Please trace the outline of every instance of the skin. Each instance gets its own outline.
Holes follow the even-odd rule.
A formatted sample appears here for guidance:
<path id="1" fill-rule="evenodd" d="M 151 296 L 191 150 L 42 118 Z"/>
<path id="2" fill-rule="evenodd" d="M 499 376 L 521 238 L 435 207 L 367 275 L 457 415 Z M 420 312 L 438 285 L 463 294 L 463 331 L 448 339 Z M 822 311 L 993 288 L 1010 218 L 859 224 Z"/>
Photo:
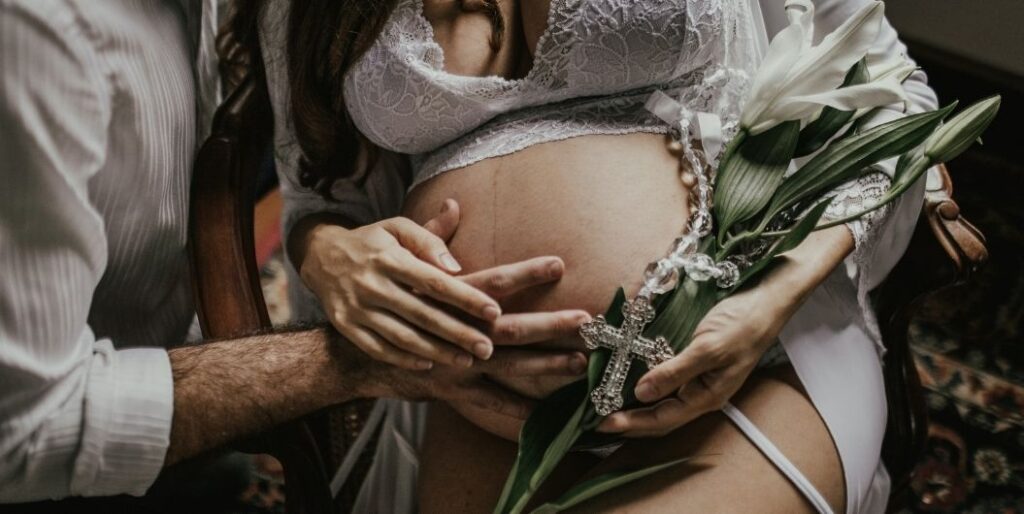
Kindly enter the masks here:
<path id="1" fill-rule="evenodd" d="M 454 374 L 455 368 L 441 366 L 409 371 L 372 358 L 332 329 L 320 328 L 250 336 L 169 350 L 174 383 L 174 413 L 165 465 L 171 465 L 233 441 L 325 407 L 358 398 L 404 398 L 416 400 L 436 399 L 469 403 L 520 421 L 528 415 L 532 402 L 492 383 L 481 375 Z M 472 298 L 484 298 L 483 303 L 559 280 L 564 267 L 559 259 L 543 258 L 483 270 L 454 279 L 461 287 L 472 291 Z M 518 348 L 500 348 L 474 367 L 493 376 L 513 377 L 558 375 L 575 376 L 583 372 L 586 360 L 576 352 L 531 352 Z M 499 316 L 490 327 L 482 327 L 481 333 L 498 342 L 507 341 L 500 331 L 510 326 L 525 340 L 551 338 L 574 329 L 579 319 L 543 314 L 532 316 Z M 425 233 L 431 237 L 406 242 L 412 252 L 425 252 L 418 244 L 450 236 L 458 227 L 458 207 L 453 203 L 447 211 L 426 222 L 425 227 L 412 227 L 417 234 Z"/>
<path id="2" fill-rule="evenodd" d="M 676 511 L 684 504 L 699 512 L 811 512 L 811 506 L 733 425 L 716 411 L 730 398 L 813 482 L 837 511 L 846 502 L 841 466 L 829 434 L 789 366 L 754 371 L 754 365 L 804 299 L 852 250 L 852 238 L 843 226 L 813 235 L 757 286 L 722 302 L 705 318 L 690 349 L 648 373 L 637 393 L 653 406 L 613 416 L 600 428 L 638 438 L 601 463 L 586 455 L 572 454 L 539 497 L 552 497 L 579 478 L 616 468 L 661 462 L 673 455 L 700 457 L 674 471 L 595 500 L 581 511 L 649 512 Z M 467 271 L 537 255 L 556 254 L 565 260 L 567 272 L 556 285 L 502 300 L 503 312 L 580 308 L 592 313 L 603 312 L 618 284 L 635 293 L 642 264 L 662 255 L 665 244 L 684 229 L 688 192 L 679 179 L 678 159 L 669 153 L 661 136 L 643 134 L 623 136 L 586 136 L 536 146 L 441 175 L 417 188 L 407 201 L 405 215 L 421 221 L 445 198 L 457 198 L 466 216 L 448 247 Z M 423 512 L 489 512 L 493 507 L 515 454 L 516 422 L 458 402 L 432 408 L 421 455 L 419 495 Z M 471 11 L 452 15 L 452 2 L 427 0 L 425 12 L 446 55 L 447 71 L 470 75 L 495 74 L 512 77 L 522 74 L 523 60 L 511 60 L 518 51 L 504 48 L 492 53 L 485 48 L 490 29 L 485 17 Z M 546 19 L 547 1 L 501 3 L 507 20 L 522 31 L 522 38 L 506 37 L 504 45 L 526 45 L 531 51 Z M 563 382 L 502 380 L 525 395 L 543 396 Z M 552 343 L 555 347 L 579 347 L 579 341 L 570 338 Z"/>

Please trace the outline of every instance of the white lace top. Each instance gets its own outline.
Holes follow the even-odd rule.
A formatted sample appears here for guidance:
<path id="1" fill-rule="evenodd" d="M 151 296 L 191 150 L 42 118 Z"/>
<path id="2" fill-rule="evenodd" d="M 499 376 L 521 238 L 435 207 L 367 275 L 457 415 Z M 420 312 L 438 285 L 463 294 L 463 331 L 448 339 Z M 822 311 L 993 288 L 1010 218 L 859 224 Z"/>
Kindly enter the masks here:
<path id="1" fill-rule="evenodd" d="M 355 124 L 364 135 L 383 148 L 412 156 L 414 185 L 441 173 L 491 157 L 508 154 L 534 144 L 588 134 L 613 134 L 668 131 L 668 127 L 642 107 L 652 89 L 699 89 L 703 76 L 727 62 L 727 42 L 738 44 L 740 40 L 728 29 L 750 11 L 736 9 L 737 2 L 718 0 L 670 0 L 642 2 L 615 0 L 551 0 L 546 29 L 538 41 L 532 69 L 521 79 L 458 76 L 444 71 L 443 49 L 435 42 L 430 24 L 422 14 L 422 0 L 400 0 L 379 39 L 346 76 L 345 102 Z M 739 66 L 753 67 L 755 51 L 739 52 L 749 58 Z"/>

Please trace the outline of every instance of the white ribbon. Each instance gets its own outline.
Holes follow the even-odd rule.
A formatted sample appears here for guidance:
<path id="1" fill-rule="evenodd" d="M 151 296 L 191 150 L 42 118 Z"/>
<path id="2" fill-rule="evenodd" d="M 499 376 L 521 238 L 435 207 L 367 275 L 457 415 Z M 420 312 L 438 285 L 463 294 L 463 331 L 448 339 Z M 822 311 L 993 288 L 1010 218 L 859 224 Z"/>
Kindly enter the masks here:
<path id="1" fill-rule="evenodd" d="M 700 140 L 705 154 L 709 163 L 716 162 L 724 143 L 724 136 L 721 119 L 717 114 L 702 112 L 695 112 L 660 90 L 656 90 L 650 96 L 645 104 L 645 108 L 663 121 L 674 127 L 679 127 L 683 140 L 689 135 L 691 126 L 693 130 L 693 136 Z"/>

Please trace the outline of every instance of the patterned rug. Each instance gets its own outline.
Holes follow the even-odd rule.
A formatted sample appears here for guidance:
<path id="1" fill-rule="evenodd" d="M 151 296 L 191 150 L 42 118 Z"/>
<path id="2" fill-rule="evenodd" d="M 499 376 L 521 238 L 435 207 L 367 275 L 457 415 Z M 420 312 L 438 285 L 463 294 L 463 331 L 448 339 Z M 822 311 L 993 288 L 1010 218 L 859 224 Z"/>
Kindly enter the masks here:
<path id="1" fill-rule="evenodd" d="M 938 293 L 927 302 L 922 314 L 912 327 L 911 335 L 923 384 L 927 387 L 930 418 L 928 453 L 915 474 L 913 512 L 999 514 L 1024 513 L 1024 208 L 1018 195 L 1024 182 L 1024 168 L 977 153 L 965 155 L 951 166 L 957 199 L 963 215 L 985 233 L 991 259 L 969 285 Z"/>
<path id="2" fill-rule="evenodd" d="M 931 420 L 927 454 L 918 467 L 912 485 L 914 502 L 902 513 L 1024 514 L 1024 207 L 1016 196 L 1024 187 L 1024 168 L 973 154 L 960 159 L 951 169 L 957 189 L 955 195 L 965 217 L 985 232 L 992 259 L 969 285 L 941 292 L 930 299 L 911 329 L 912 341 L 927 398 Z M 283 512 L 284 486 L 279 464 L 270 457 L 255 456 L 254 477 L 235 512 L 246 513 Z M 288 320 L 283 263 L 278 252 L 266 260 L 262 281 L 273 320 L 281 322 Z"/>

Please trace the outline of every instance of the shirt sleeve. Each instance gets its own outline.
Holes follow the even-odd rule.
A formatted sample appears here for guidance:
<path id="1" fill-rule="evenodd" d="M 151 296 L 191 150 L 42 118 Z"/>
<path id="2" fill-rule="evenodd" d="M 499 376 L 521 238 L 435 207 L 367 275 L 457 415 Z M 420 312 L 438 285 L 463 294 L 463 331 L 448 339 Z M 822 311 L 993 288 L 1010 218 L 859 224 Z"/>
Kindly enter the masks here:
<path id="1" fill-rule="evenodd" d="M 94 290 L 108 263 L 103 219 L 88 197 L 89 179 L 104 165 L 111 112 L 112 88 L 83 21 L 63 2 L 0 1 L 0 168 L 0 322 L 0 502 L 22 502 L 65 497 L 145 493 L 160 471 L 168 445 L 173 404 L 173 387 L 168 357 L 164 349 L 116 350 L 110 340 L 96 339 L 87 322 Z"/>

